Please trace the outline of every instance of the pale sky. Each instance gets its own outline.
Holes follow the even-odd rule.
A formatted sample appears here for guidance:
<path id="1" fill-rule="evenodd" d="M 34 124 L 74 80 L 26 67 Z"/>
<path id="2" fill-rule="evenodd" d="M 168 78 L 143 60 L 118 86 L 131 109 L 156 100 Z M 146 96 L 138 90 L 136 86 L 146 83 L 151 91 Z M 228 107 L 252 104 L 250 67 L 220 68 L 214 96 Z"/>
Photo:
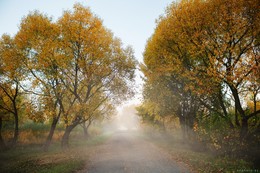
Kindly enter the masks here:
<path id="1" fill-rule="evenodd" d="M 104 25 L 112 31 L 114 35 L 120 38 L 125 45 L 131 45 L 134 49 L 135 55 L 139 62 L 142 61 L 142 53 L 144 50 L 146 42 L 153 32 L 156 25 L 155 20 L 164 13 L 165 9 L 173 0 L 0 0 L 0 35 L 7 33 L 13 35 L 18 31 L 18 27 L 22 17 L 26 16 L 31 11 L 38 10 L 50 16 L 55 20 L 61 16 L 63 11 L 72 9 L 74 3 L 79 2 L 85 6 L 90 7 L 91 11 L 103 20 Z M 140 79 L 138 79 L 137 84 L 141 84 Z M 134 102 L 139 102 L 135 100 Z"/>

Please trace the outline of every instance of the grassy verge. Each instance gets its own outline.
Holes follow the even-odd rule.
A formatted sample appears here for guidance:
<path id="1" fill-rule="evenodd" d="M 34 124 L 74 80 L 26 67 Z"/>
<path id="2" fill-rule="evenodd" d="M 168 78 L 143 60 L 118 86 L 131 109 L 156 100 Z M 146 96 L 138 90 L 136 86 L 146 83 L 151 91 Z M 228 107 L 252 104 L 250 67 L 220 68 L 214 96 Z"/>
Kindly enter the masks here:
<path id="1" fill-rule="evenodd" d="M 171 136 L 159 135 L 146 135 L 145 138 L 171 154 L 172 158 L 178 162 L 184 163 L 189 167 L 192 172 L 200 172 L 211 173 L 226 172 L 230 173 L 237 172 L 243 172 L 247 171 L 251 172 L 256 171 L 260 171 L 252 168 L 252 163 L 239 159 L 221 156 L 219 156 L 210 152 L 201 150 L 197 151 L 191 146 L 183 142 L 179 139 L 177 139 Z"/>
<path id="2" fill-rule="evenodd" d="M 42 173 L 48 173 L 52 172 L 57 173 L 67 173 L 76 172 L 81 169 L 82 169 L 87 165 L 85 165 L 88 161 L 88 156 L 91 154 L 93 147 L 103 143 L 108 137 L 107 135 L 100 135 L 87 140 L 85 139 L 80 139 L 78 138 L 70 141 L 70 149 L 66 150 L 62 150 L 59 143 L 57 142 L 53 144 L 48 152 L 42 152 L 42 145 L 35 145 L 31 144 L 29 145 L 18 146 L 14 149 L 5 151 L 0 153 L 0 168 L 1 168 L 0 172 L 11 173 L 35 173 L 33 172 Z"/>

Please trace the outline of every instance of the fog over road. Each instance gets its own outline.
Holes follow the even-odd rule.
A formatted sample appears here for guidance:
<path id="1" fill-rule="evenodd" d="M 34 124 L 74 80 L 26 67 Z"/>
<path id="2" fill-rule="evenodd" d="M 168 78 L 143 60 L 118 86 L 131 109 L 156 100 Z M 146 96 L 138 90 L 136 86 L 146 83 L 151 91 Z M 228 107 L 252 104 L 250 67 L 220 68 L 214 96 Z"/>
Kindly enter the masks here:
<path id="1" fill-rule="evenodd" d="M 105 143 L 98 147 L 93 155 L 89 158 L 88 169 L 81 172 L 92 173 L 166 173 L 189 172 L 188 169 L 171 159 L 171 157 L 168 153 L 146 140 L 142 137 L 132 132 L 123 131 L 116 133 Z"/>

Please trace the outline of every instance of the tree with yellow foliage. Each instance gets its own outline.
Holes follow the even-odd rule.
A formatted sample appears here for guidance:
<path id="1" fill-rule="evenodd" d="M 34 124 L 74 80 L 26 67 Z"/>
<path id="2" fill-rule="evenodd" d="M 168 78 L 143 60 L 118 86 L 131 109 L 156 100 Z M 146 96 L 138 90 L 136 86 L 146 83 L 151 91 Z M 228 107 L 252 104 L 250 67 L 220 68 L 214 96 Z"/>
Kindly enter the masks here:
<path id="1" fill-rule="evenodd" d="M 56 22 L 52 22 L 50 18 L 37 12 L 31 13 L 22 20 L 19 31 L 16 35 L 15 40 L 25 59 L 26 68 L 30 73 L 30 78 L 32 85 L 30 89 L 31 93 L 36 95 L 41 98 L 44 110 L 43 112 L 48 118 L 52 118 L 52 124 L 50 132 L 46 142 L 46 148 L 48 148 L 57 123 L 61 116 L 65 127 L 65 131 L 62 140 L 62 147 L 68 147 L 69 136 L 71 132 L 76 126 L 96 117 L 105 106 L 103 105 L 110 105 L 115 103 L 119 100 L 127 97 L 132 94 L 131 85 L 133 81 L 136 62 L 131 48 L 123 48 L 121 41 L 113 36 L 112 32 L 105 28 L 99 18 L 92 14 L 90 10 L 79 4 L 74 4 L 74 11 L 65 11 L 61 18 Z"/>
<path id="2" fill-rule="evenodd" d="M 25 72 L 23 64 L 24 59 L 22 58 L 21 53 L 19 49 L 16 45 L 13 38 L 8 35 L 4 34 L 0 40 L 0 73 L 0 108 L 1 112 L 6 112 L 12 114 L 14 117 L 14 134 L 12 142 L 12 145 L 16 145 L 18 139 L 19 131 L 19 111 L 22 105 L 22 101 L 20 100 L 22 92 L 21 87 L 21 83 L 25 78 L 26 73 Z"/>
<path id="3" fill-rule="evenodd" d="M 242 140 L 249 134 L 249 122 L 251 119 L 259 116 L 260 110 L 256 108 L 259 101 L 259 42 L 260 27 L 259 26 L 260 15 L 259 8 L 259 1 L 255 0 L 246 1 L 244 0 L 208 0 L 204 1 L 200 0 L 184 0 L 178 3 L 174 3 L 167 9 L 166 14 L 158 20 L 158 24 L 153 35 L 148 41 L 144 56 L 144 61 L 147 73 L 145 75 L 150 80 L 163 77 L 169 81 L 168 87 L 171 91 L 171 83 L 175 84 L 175 89 L 182 89 L 178 97 L 181 99 L 188 94 L 188 98 L 193 98 L 185 101 L 191 106 L 193 100 L 195 105 L 199 104 L 202 109 L 206 108 L 209 112 L 214 112 L 225 119 L 229 123 L 231 127 L 237 126 L 241 131 L 240 135 Z M 247 111 L 245 100 L 248 94 L 252 94 L 254 99 L 251 100 L 254 106 L 251 112 Z M 232 106 L 235 111 L 235 116 L 236 122 L 234 122 L 229 112 Z M 196 108 L 192 111 L 196 112 Z"/>
<path id="4" fill-rule="evenodd" d="M 61 72 L 62 76 L 61 80 L 66 89 L 72 94 L 75 99 L 75 110 L 73 114 L 67 115 L 67 121 L 66 128 L 61 145 L 68 147 L 68 137 L 73 128 L 82 123 L 90 114 L 85 114 L 85 112 L 98 110 L 107 101 L 116 101 L 132 94 L 129 86 L 134 77 L 134 71 L 136 62 L 134 59 L 133 52 L 131 48 L 124 49 L 119 39 L 115 38 L 111 32 L 103 26 L 102 21 L 91 13 L 89 9 L 82 6 L 77 3 L 74 7 L 74 11 L 68 11 L 64 12 L 63 16 L 59 19 L 58 23 L 61 33 L 61 48 L 65 60 L 64 67 Z M 94 106 L 90 104 L 95 103 Z"/>
<path id="5" fill-rule="evenodd" d="M 38 119 L 39 113 L 43 114 L 45 115 L 47 119 L 51 119 L 52 122 L 49 134 L 43 149 L 47 150 L 49 146 L 57 124 L 61 116 L 62 112 L 62 106 L 63 96 L 66 89 L 61 85 L 60 74 L 61 68 L 63 68 L 63 58 L 59 51 L 60 51 L 59 42 L 59 29 L 56 23 L 52 22 L 50 18 L 45 15 L 41 14 L 37 11 L 31 13 L 23 19 L 20 25 L 20 29 L 15 38 L 16 43 L 20 50 L 22 50 L 24 58 L 26 59 L 25 63 L 26 69 L 30 72 L 29 79 L 31 83 L 30 87 L 26 89 L 28 93 L 35 95 L 36 98 L 38 98 L 39 102 L 34 104 L 43 105 L 39 106 L 44 110 L 38 110 L 38 114 L 34 112 L 34 119 Z M 43 115 L 39 116 L 43 118 Z"/>

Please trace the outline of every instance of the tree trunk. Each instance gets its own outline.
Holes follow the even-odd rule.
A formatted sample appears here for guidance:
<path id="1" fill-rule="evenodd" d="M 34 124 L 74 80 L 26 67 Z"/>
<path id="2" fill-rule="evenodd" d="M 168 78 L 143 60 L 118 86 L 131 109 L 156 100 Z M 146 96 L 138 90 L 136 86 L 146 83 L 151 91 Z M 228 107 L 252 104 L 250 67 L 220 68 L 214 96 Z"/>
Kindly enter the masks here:
<path id="1" fill-rule="evenodd" d="M 179 118 L 179 120 L 181 128 L 183 141 L 186 141 L 187 137 L 186 128 L 185 117 L 184 117 L 180 115 Z"/>
<path id="2" fill-rule="evenodd" d="M 238 128 L 240 125 L 238 118 L 238 112 L 236 107 L 235 110 L 235 123 Z"/>
<path id="3" fill-rule="evenodd" d="M 239 97 L 238 90 L 232 86 L 230 86 L 231 91 L 234 98 L 235 104 L 235 110 L 236 108 L 238 112 L 241 116 L 243 118 L 246 116 L 241 104 L 241 101 Z"/>
<path id="4" fill-rule="evenodd" d="M 242 124 L 240 134 L 240 139 L 243 140 L 247 137 L 248 133 L 248 119 L 247 118 L 243 118 L 242 120 Z"/>
<path id="5" fill-rule="evenodd" d="M 2 133 L 1 129 L 2 131 L 2 117 L 0 117 L 0 150 L 7 148 L 6 147 L 5 142 L 4 144 L 4 140 L 2 136 L 2 135 L 1 131 Z"/>
<path id="6" fill-rule="evenodd" d="M 67 148 L 69 147 L 69 136 L 71 132 L 79 123 L 79 121 L 75 121 L 74 123 L 66 127 L 64 134 L 63 133 L 61 144 L 62 148 L 66 149 Z"/>
<path id="7" fill-rule="evenodd" d="M 86 126 L 84 122 L 83 126 L 84 136 L 86 139 L 89 138 L 89 135 L 87 126 Z"/>
<path id="8" fill-rule="evenodd" d="M 248 118 L 246 116 L 245 112 L 242 107 L 239 96 L 237 89 L 232 86 L 229 85 L 232 92 L 232 94 L 234 98 L 235 104 L 235 108 L 238 112 L 242 118 L 241 128 L 240 135 L 240 139 L 243 140 L 244 140 L 248 133 Z"/>
<path id="9" fill-rule="evenodd" d="M 222 94 L 221 90 L 219 90 L 218 95 L 218 99 L 222 110 L 224 114 L 225 115 L 220 117 L 224 118 L 225 118 L 225 119 L 229 124 L 230 128 L 233 129 L 234 128 L 234 124 L 232 122 L 228 117 L 228 113 L 226 107 L 224 103 Z"/>
<path id="10" fill-rule="evenodd" d="M 18 109 L 16 103 L 17 103 L 18 89 L 19 84 L 17 82 L 16 84 L 15 95 L 13 99 L 12 100 L 13 109 L 14 113 L 13 112 L 14 116 L 14 121 L 15 125 L 14 130 L 14 135 L 13 140 L 11 145 L 14 146 L 17 144 L 19 132 L 19 122 Z"/>
<path id="11" fill-rule="evenodd" d="M 162 130 L 166 135 L 167 130 L 166 127 L 165 123 L 166 125 L 165 120 L 163 117 L 162 124 Z"/>
<path id="12" fill-rule="evenodd" d="M 187 121 L 187 135 L 190 141 L 193 142 L 195 141 L 194 125 L 194 124 L 196 116 L 196 111 L 193 107 L 193 109 L 190 110 L 192 111 L 188 114 Z"/>
<path id="13" fill-rule="evenodd" d="M 60 115 L 57 115 L 59 116 L 53 118 L 53 119 L 49 133 L 45 143 L 43 147 L 44 152 L 45 151 L 48 151 L 49 147 L 51 143 L 54 132 L 56 128 L 56 126 L 58 122 Z"/>
<path id="14" fill-rule="evenodd" d="M 18 113 L 19 112 L 15 111 L 14 118 L 15 124 L 14 131 L 14 135 L 12 143 L 12 146 L 15 146 L 17 143 L 19 132 L 19 124 L 18 120 L 19 122 L 18 117 Z"/>
<path id="15" fill-rule="evenodd" d="M 88 130 L 92 122 L 93 121 L 89 120 L 87 126 L 86 125 L 85 121 L 83 124 L 84 136 L 85 138 L 89 138 L 89 134 Z"/>

